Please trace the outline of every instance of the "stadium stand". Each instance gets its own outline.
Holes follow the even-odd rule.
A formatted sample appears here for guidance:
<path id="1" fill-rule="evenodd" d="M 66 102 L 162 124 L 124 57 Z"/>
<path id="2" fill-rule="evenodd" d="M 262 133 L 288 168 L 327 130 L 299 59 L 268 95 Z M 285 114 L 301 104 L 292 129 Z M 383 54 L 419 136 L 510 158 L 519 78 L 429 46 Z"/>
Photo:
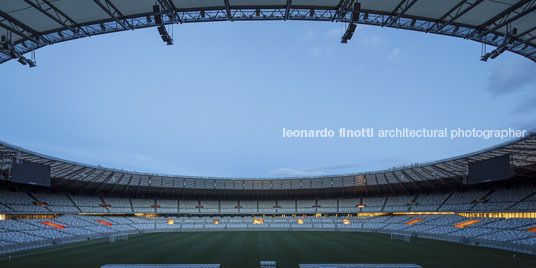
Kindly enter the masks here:
<path id="1" fill-rule="evenodd" d="M 462 177 L 448 177 L 444 168 L 438 169 L 433 165 L 417 166 L 403 169 L 404 173 L 416 175 L 421 170 L 420 181 L 428 174 L 432 175 L 425 183 L 387 184 L 389 179 L 400 170 L 365 175 L 346 178 L 332 177 L 250 181 L 234 179 L 178 178 L 165 182 L 166 178 L 133 173 L 129 180 L 117 180 L 117 186 L 100 183 L 93 187 L 89 181 L 97 176 L 83 173 L 92 168 L 79 168 L 80 172 L 68 178 L 62 174 L 62 170 L 54 170 L 52 189 L 21 186 L 5 180 L 0 181 L 0 253 L 124 234 L 156 232 L 229 231 L 304 231 L 375 232 L 414 236 L 499 248 L 536 254 L 536 190 L 530 169 L 520 176 L 504 181 L 487 184 L 465 185 Z M 484 159 L 487 153 L 495 155 L 503 149 L 509 152 L 524 144 L 522 139 L 475 154 Z M 49 158 L 22 150 L 21 155 L 30 159 Z M 83 181 L 88 191 L 79 191 L 71 181 Z M 472 155 L 445 161 L 450 165 L 470 159 Z M 108 176 L 117 171 L 93 168 L 94 172 Z M 55 158 L 49 161 L 72 168 L 73 163 L 64 163 Z M 160 183 L 174 188 L 150 188 Z M 409 175 L 398 174 L 398 180 L 408 179 Z M 0 148 L 9 151 L 11 147 L 0 143 Z M 366 187 L 353 184 L 368 181 Z M 208 187 L 215 187 L 206 191 L 194 187 Z M 114 193 L 115 187 L 124 187 Z M 341 188 L 331 188 L 334 184 Z"/>

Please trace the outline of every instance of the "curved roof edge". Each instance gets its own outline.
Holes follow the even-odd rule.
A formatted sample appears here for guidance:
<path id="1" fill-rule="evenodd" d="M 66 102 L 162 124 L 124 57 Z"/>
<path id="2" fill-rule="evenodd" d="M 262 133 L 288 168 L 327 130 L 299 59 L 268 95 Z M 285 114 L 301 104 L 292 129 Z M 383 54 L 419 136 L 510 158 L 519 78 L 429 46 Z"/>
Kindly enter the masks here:
<path id="1" fill-rule="evenodd" d="M 536 147 L 536 129 L 530 131 L 528 135 L 522 138 L 509 141 L 475 152 L 454 157 L 431 162 L 382 170 L 357 173 L 318 176 L 296 177 L 264 178 L 238 178 L 190 176 L 172 175 L 127 171 L 118 169 L 80 163 L 49 156 L 19 147 L 0 140 L 0 153 L 20 153 L 21 159 L 46 164 L 52 167 L 52 177 L 70 180 L 109 182 L 110 178 L 116 176 L 126 176 L 142 178 L 149 178 L 148 186 L 156 186 L 151 184 L 151 178 L 166 180 L 177 180 L 183 182 L 182 186 L 186 187 L 187 181 L 198 180 L 213 182 L 215 187 L 218 182 L 225 184 L 225 181 L 251 182 L 256 181 L 267 182 L 286 181 L 284 180 L 300 181 L 300 187 L 308 187 L 315 188 L 312 181 L 319 182 L 319 188 L 327 187 L 326 182 L 330 182 L 329 187 L 340 187 L 366 185 L 377 185 L 443 179 L 441 178 L 462 177 L 466 175 L 468 163 L 482 160 L 505 154 L 511 154 L 513 167 L 522 167 L 535 165 Z M 96 172 L 95 176 L 88 180 L 84 174 Z M 171 187 L 181 186 L 172 181 Z M 203 184 L 205 188 L 211 186 Z M 68 173 L 64 170 L 74 171 Z M 161 182 L 163 188 L 165 183 Z M 307 185 L 303 186 L 304 181 Z M 192 182 L 195 188 L 195 182 Z"/>
<path id="2" fill-rule="evenodd" d="M 390 0 L 386 1 L 360 0 L 361 6 L 356 17 L 352 15 L 353 0 L 302 0 L 299 5 L 289 0 L 264 0 L 260 2 L 252 2 L 232 0 L 188 2 L 172 0 L 146 1 L 91 0 L 68 1 L 47 1 L 26 0 L 22 1 L 0 1 L 0 36 L 5 35 L 8 40 L 0 49 L 0 63 L 13 59 L 34 64 L 22 55 L 48 45 L 66 41 L 108 33 L 174 24 L 219 21 L 297 20 L 336 22 L 371 25 L 446 35 L 471 40 L 496 47 L 493 51 L 484 55 L 485 59 L 494 58 L 506 50 L 516 53 L 536 62 L 536 5 L 534 1 L 521 0 L 510 3 L 495 1 L 473 0 L 449 1 L 415 0 Z M 162 10 L 156 13 L 151 6 L 157 1 Z"/>

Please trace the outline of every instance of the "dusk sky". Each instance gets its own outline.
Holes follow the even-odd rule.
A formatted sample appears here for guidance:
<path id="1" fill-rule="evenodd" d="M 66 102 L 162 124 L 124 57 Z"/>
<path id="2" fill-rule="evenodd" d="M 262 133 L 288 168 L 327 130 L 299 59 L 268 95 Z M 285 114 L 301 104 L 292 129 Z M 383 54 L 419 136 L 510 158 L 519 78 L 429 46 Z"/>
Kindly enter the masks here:
<path id="1" fill-rule="evenodd" d="M 370 171 L 442 159 L 472 152 L 507 141 L 502 139 L 396 138 L 391 139 L 283 138 L 281 129 L 349 129 L 372 128 L 376 130 L 397 128 L 536 129 L 536 63 L 509 51 L 488 62 L 479 61 L 481 44 L 457 38 L 401 30 L 359 25 L 352 40 L 347 45 L 339 42 L 343 31 L 342 24 L 319 22 L 222 22 L 173 26 L 175 45 L 166 47 L 154 28 L 91 37 L 46 47 L 36 52 L 38 67 L 30 69 L 13 60 L 0 65 L 0 140 L 47 155 L 88 164 L 139 171 L 180 175 L 239 177 L 269 177 L 312 176 Z"/>

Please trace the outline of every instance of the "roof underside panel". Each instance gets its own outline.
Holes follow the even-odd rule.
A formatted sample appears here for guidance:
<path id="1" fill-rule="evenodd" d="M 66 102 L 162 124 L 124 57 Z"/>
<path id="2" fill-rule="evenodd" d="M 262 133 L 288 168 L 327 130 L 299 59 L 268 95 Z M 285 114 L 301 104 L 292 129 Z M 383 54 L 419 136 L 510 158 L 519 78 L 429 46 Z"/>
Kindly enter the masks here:
<path id="1" fill-rule="evenodd" d="M 514 3 L 519 1 L 513 0 L 515 1 L 509 0 L 504 1 L 485 1 L 481 3 L 456 20 L 456 23 L 467 25 L 481 25 L 485 22 L 504 11 L 508 8 Z"/>
<path id="2" fill-rule="evenodd" d="M 418 1 L 405 13 L 408 15 L 418 17 L 426 17 L 439 18 L 443 16 L 446 12 L 451 9 L 457 5 L 459 1 Z"/>
<path id="3" fill-rule="evenodd" d="M 144 0 L 113 0 L 112 2 L 116 8 L 117 7 L 120 10 L 124 16 L 132 16 L 132 15 L 148 13 L 152 12 L 152 8 L 156 1 Z"/>
<path id="4" fill-rule="evenodd" d="M 340 1 L 338 0 L 292 0 L 292 5 L 295 6 L 304 6 L 321 7 L 334 8 L 338 5 Z"/>
<path id="5" fill-rule="evenodd" d="M 223 0 L 173 0 L 173 1 L 175 5 L 178 9 L 200 9 L 207 8 L 222 7 L 225 5 Z"/>
<path id="6" fill-rule="evenodd" d="M 110 19 L 110 16 L 92 0 L 62 0 L 53 2 L 55 6 L 66 14 L 78 24 L 90 24 L 93 22 L 98 22 L 104 20 Z"/>
<path id="7" fill-rule="evenodd" d="M 33 29 L 39 32 L 47 31 L 51 29 L 56 29 L 62 26 L 39 11 L 33 8 L 21 0 L 2 0 L 2 11 L 7 13 L 14 18 Z M 4 9 L 4 5 L 7 7 Z"/>

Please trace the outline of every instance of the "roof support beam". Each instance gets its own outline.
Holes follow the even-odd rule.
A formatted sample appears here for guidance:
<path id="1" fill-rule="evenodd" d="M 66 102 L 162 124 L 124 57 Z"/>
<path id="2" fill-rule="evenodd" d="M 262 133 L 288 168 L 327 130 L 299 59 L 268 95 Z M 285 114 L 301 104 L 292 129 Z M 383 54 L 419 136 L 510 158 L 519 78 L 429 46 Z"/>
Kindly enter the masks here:
<path id="1" fill-rule="evenodd" d="M 399 18 L 407 12 L 417 1 L 418 0 L 402 0 L 393 11 L 391 16 L 387 17 L 389 18 L 384 22 L 382 26 L 393 26 L 394 23 L 397 22 Z M 392 17 L 395 16 L 394 18 Z"/>
<path id="2" fill-rule="evenodd" d="M 107 185 L 109 185 L 111 180 L 113 179 L 113 181 L 115 184 L 123 178 L 125 174 L 123 172 L 121 175 L 118 180 L 115 176 L 116 176 L 116 173 L 114 172 L 112 172 L 106 179 L 101 182 L 99 186 L 95 188 L 92 192 L 94 193 L 98 192 Z"/>
<path id="3" fill-rule="evenodd" d="M 406 193 L 409 193 L 410 192 L 401 180 L 395 173 L 393 170 L 391 173 L 393 177 L 397 180 L 399 186 L 401 186 Z"/>
<path id="4" fill-rule="evenodd" d="M 431 189 L 433 189 L 438 183 L 437 184 L 438 179 L 437 179 L 435 174 L 434 174 L 422 167 L 420 167 L 420 172 L 417 170 L 413 168 L 410 168 L 414 174 L 421 178 L 424 183 Z M 425 176 L 426 175 L 432 177 L 431 179 Z M 424 175 L 421 173 L 425 173 Z"/>
<path id="5" fill-rule="evenodd" d="M 232 18 L 232 17 L 229 1 L 230 0 L 224 0 L 225 9 L 227 14 L 227 19 L 230 21 L 234 20 Z"/>
<path id="6" fill-rule="evenodd" d="M 69 184 L 69 186 L 71 186 L 75 184 L 80 181 L 81 181 L 80 176 L 84 178 L 94 173 L 98 169 L 90 169 L 89 167 L 85 167 L 85 168 L 73 172 L 72 176 L 64 176 L 60 183 L 57 185 L 61 186 Z M 67 178 L 70 177 L 72 178 Z"/>
<path id="7" fill-rule="evenodd" d="M 107 176 L 106 176 L 99 186 L 99 188 L 105 184 L 105 183 L 116 173 L 112 172 Z M 90 182 L 92 182 L 96 183 L 96 180 L 100 178 L 104 177 L 105 173 L 104 171 L 102 174 L 101 173 L 98 177 L 94 177 L 96 178 Z M 82 192 L 85 192 L 92 186 L 89 182 L 82 190 Z"/>
<path id="8" fill-rule="evenodd" d="M 290 9 L 292 4 L 292 0 L 287 0 L 285 12 L 285 15 L 284 20 L 288 20 L 290 13 Z"/>
<path id="9" fill-rule="evenodd" d="M 180 17 L 178 15 L 176 11 L 177 11 L 177 7 L 175 5 L 172 0 L 158 0 L 158 1 L 163 8 L 167 16 L 169 17 L 171 21 L 176 22 L 182 23 L 182 21 Z"/>
<path id="10" fill-rule="evenodd" d="M 395 192 L 393 189 L 391 184 L 387 179 L 385 175 L 386 174 L 383 174 L 384 178 L 386 181 L 389 189 L 392 194 L 396 193 Z"/>
<path id="11" fill-rule="evenodd" d="M 86 169 L 85 167 L 81 167 L 81 168 L 74 170 L 67 172 L 69 173 L 63 174 L 63 173 L 58 175 L 57 177 L 66 180 L 72 180 L 71 176 L 76 176 L 78 175 Z M 64 172 L 66 171 L 61 171 Z"/>
<path id="12" fill-rule="evenodd" d="M 78 29 L 79 29 L 84 32 L 87 36 L 91 36 L 91 34 L 82 27 L 69 16 L 63 12 L 63 11 L 58 8 L 48 0 L 41 0 L 53 9 L 58 15 L 58 17 L 61 15 L 63 17 L 75 27 Z"/>
<path id="13" fill-rule="evenodd" d="M 380 189 L 380 184 L 378 182 L 378 178 L 376 173 L 375 172 L 374 176 L 376 183 L 375 187 L 378 194 L 382 193 L 381 192 Z"/>
<path id="14" fill-rule="evenodd" d="M 40 0 L 42 1 L 34 0 L 23 0 L 28 4 L 45 15 L 64 27 L 72 31 L 75 36 L 78 36 L 79 33 L 78 30 L 84 32 L 87 36 L 91 35 L 81 27 L 68 16 L 63 12 L 57 8 L 47 0 Z"/>
<path id="15" fill-rule="evenodd" d="M 77 35 L 78 33 L 71 27 L 67 25 L 57 17 L 53 15 L 48 12 L 48 8 L 46 11 L 41 5 L 43 4 L 38 1 L 36 3 L 31 0 L 24 0 L 24 1 L 35 9 L 39 11 L 43 14 L 45 15 L 59 24 L 73 32 L 73 34 Z"/>
<path id="16" fill-rule="evenodd" d="M 449 174 L 453 177 L 455 177 L 460 176 L 460 175 L 448 170 L 447 170 L 444 168 L 438 165 L 443 163 L 439 163 L 437 164 L 432 165 L 433 168 L 438 169 L 444 173 Z"/>
<path id="17" fill-rule="evenodd" d="M 452 24 L 455 20 L 462 16 L 483 2 L 483 0 L 464 0 L 460 2 L 441 17 L 438 21 L 428 28 L 427 32 L 433 30 L 437 26 L 439 27 L 435 31 L 439 32 L 445 27 Z"/>
<path id="18" fill-rule="evenodd" d="M 477 29 L 470 33 L 467 37 L 471 37 L 478 33 L 479 36 L 483 36 L 483 31 L 489 27 L 497 23 L 501 23 L 497 21 L 501 21 L 509 16 L 510 16 L 511 13 L 523 6 L 529 2 L 531 2 L 531 0 L 522 0 L 520 1 L 501 12 L 487 21 L 480 25 Z"/>
<path id="19" fill-rule="evenodd" d="M 340 1 L 336 9 L 336 11 L 333 17 L 332 16 L 332 21 L 338 21 L 345 17 L 346 13 L 348 12 L 351 7 L 351 4 L 355 1 L 353 0 L 340 0 Z"/>
<path id="20" fill-rule="evenodd" d="M 445 18 L 442 20 L 423 17 L 408 18 L 411 9 L 401 16 L 398 20 L 394 20 L 397 14 L 389 14 L 384 11 L 372 10 L 363 10 L 357 22 L 368 25 L 381 26 L 387 21 L 397 28 L 442 34 L 449 36 L 468 39 L 494 46 L 500 47 L 500 51 L 508 50 L 536 61 L 536 46 L 533 40 L 525 42 L 535 35 L 534 31 L 523 35 L 510 31 L 506 47 L 501 42 L 504 38 L 495 38 L 494 35 L 501 36 L 505 27 L 499 29 L 501 33 L 491 33 L 485 36 L 478 35 L 498 25 L 490 26 L 470 36 L 479 26 L 457 23 L 460 19 L 470 15 L 484 4 L 478 4 L 484 0 L 456 0 L 437 16 Z M 334 9 L 317 9 L 313 7 L 314 17 L 308 16 L 304 13 L 313 13 L 305 7 L 295 7 L 297 1 L 293 1 L 288 16 L 289 20 L 340 21 L 348 23 L 352 21 L 348 13 L 355 0 L 340 0 L 339 4 Z M 255 6 L 246 8 L 238 8 L 230 6 L 231 20 L 284 20 L 285 18 L 287 0 L 283 0 L 282 6 L 272 7 Z M 177 9 L 174 13 L 185 23 L 228 20 L 226 9 L 222 1 L 218 9 L 192 10 L 181 10 Z M 11 34 L 17 32 L 23 35 L 17 42 L 14 46 L 19 53 L 26 53 L 43 47 L 46 43 L 20 28 L 16 28 L 0 17 L 0 27 L 9 29 Z M 72 24 L 62 18 L 63 23 L 81 33 L 79 38 L 87 36 L 82 33 L 82 29 L 94 35 L 102 34 L 125 29 L 108 16 L 104 20 L 92 21 L 85 24 L 78 29 Z M 58 33 L 58 26 L 42 30 L 42 36 L 54 43 L 74 39 L 70 31 L 63 27 Z M 143 28 L 151 25 L 146 19 L 151 13 L 136 14 L 130 15 L 121 10 L 126 17 L 115 16 L 124 24 L 128 21 L 134 29 Z M 56 1 L 47 0 L 24 0 L 42 4 L 41 8 L 56 17 L 54 10 L 46 10 L 45 1 L 56 3 Z M 2 50 L 0 54 L 0 64 L 12 59 L 7 50 Z M 523 6 L 509 15 L 509 20 L 527 8 Z M 507 26 L 513 25 L 521 20 L 528 19 L 528 14 Z M 155 0 L 156 3 L 167 1 L 171 5 L 171 0 Z M 528 31 L 523 27 L 516 27 L 523 32 Z M 402 1 L 398 0 L 393 5 L 392 9 Z M 511 4 L 503 7 L 498 13 L 509 7 Z M 105 0 L 98 0 L 101 4 L 106 5 Z M 64 38 L 57 36 L 61 34 L 65 34 Z M 411 8 L 416 9 L 418 2 Z M 508 21 L 499 19 L 499 23 Z M 114 4 L 114 0 L 107 0 Z M 8 13 L 17 18 L 13 13 Z M 166 24 L 170 22 L 166 18 Z M 520 0 L 515 0 L 514 4 Z M 26 42 L 21 43 L 21 39 Z"/>
<path id="21" fill-rule="evenodd" d="M 103 176 L 104 173 L 105 175 L 106 170 L 93 169 L 96 171 L 91 173 L 95 173 L 93 177 L 89 180 L 80 180 L 72 182 L 71 183 L 72 187 L 77 189 L 80 190 L 82 186 L 86 186 L 87 189 L 88 185 L 92 183 L 97 179 Z M 90 174 L 84 177 L 89 177 L 89 175 L 93 175 L 94 174 Z"/>
<path id="22" fill-rule="evenodd" d="M 368 196 L 368 181 L 365 176 L 364 183 L 365 188 L 365 192 Z"/>
<path id="23" fill-rule="evenodd" d="M 125 29 L 133 29 L 132 25 L 126 20 L 123 19 L 124 17 L 122 13 L 108 0 L 94 0 L 95 3 L 102 9 L 113 19 L 120 25 Z M 104 5 L 102 2 L 100 1 L 104 1 Z"/>
<path id="24" fill-rule="evenodd" d="M 405 170 L 401 170 L 401 173 L 409 178 L 409 180 L 413 182 L 419 189 L 420 190 L 424 190 L 423 186 L 421 186 L 420 182 L 423 181 L 424 183 L 429 185 L 431 189 L 434 186 L 424 178 L 423 180 L 421 175 L 416 173 L 413 169 L 410 169 L 412 172 L 414 174 L 422 179 L 421 181 L 417 181 L 410 176 Z"/>
<path id="25" fill-rule="evenodd" d="M 410 175 L 403 170 L 398 171 L 401 173 L 401 178 L 403 178 L 407 177 L 409 182 L 417 188 L 417 189 L 422 190 L 423 190 L 422 186 L 417 183 Z"/>
<path id="26" fill-rule="evenodd" d="M 39 39 L 43 41 L 48 44 L 52 43 L 43 37 L 42 37 L 40 33 L 34 29 L 24 24 L 3 11 L 0 9 L 0 15 L 3 19 L 9 23 L 9 25 L 7 25 L 0 20 L 0 26 L 16 34 L 34 42 L 39 43 Z"/>
<path id="27" fill-rule="evenodd" d="M 509 16 L 514 14 L 513 13 L 513 12 L 508 14 L 499 21 L 494 23 L 491 28 L 490 28 L 483 33 L 482 32 L 482 36 L 484 36 L 490 33 L 494 32 L 507 25 L 528 14 L 536 10 L 536 1 L 532 1 L 525 5 L 523 10 L 519 13 L 518 14 L 511 17 Z"/>
<path id="28" fill-rule="evenodd" d="M 536 30 L 536 26 L 524 32 L 519 34 L 516 36 L 513 37 L 516 39 L 517 39 L 521 38 L 526 35 Z M 536 39 L 536 35 L 535 35 L 530 38 L 525 40 L 526 41 L 521 42 L 517 45 L 513 47 L 516 47 L 520 45 L 523 45 L 535 39 Z"/>
<path id="29" fill-rule="evenodd" d="M 63 178 L 68 177 L 73 174 L 85 168 L 81 166 L 66 165 L 66 166 L 56 171 L 56 176 L 54 177 Z"/>

